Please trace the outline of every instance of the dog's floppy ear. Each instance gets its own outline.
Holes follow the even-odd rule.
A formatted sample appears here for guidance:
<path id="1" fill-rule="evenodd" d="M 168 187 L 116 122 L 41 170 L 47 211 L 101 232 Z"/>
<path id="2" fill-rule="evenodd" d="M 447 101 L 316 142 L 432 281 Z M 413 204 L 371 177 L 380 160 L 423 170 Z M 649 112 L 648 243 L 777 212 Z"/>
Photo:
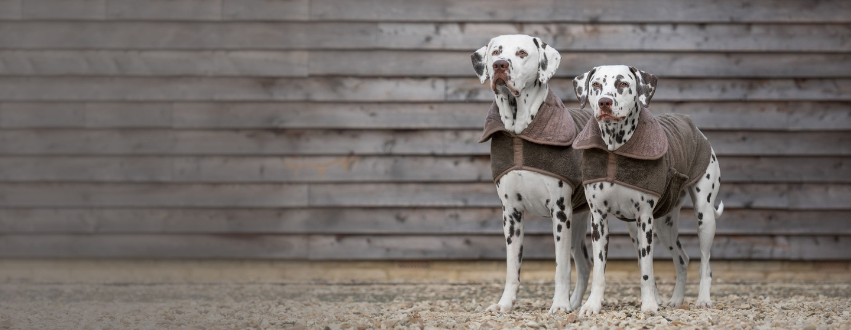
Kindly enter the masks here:
<path id="1" fill-rule="evenodd" d="M 597 68 L 595 67 L 590 71 L 578 76 L 574 78 L 573 83 L 575 93 L 580 102 L 580 109 L 584 108 L 587 102 L 589 90 L 589 83 Z"/>
<path id="2" fill-rule="evenodd" d="M 650 101 L 655 93 L 658 78 L 655 75 L 639 70 L 633 67 L 629 67 L 630 71 L 634 74 L 637 80 L 637 84 L 636 88 L 638 99 L 641 103 L 643 107 L 648 107 Z"/>
<path id="3" fill-rule="evenodd" d="M 484 83 L 490 76 L 490 69 L 488 65 L 487 66 L 489 53 L 488 51 L 493 41 L 492 39 L 486 46 L 482 47 L 476 51 L 471 55 L 472 64 L 476 74 L 479 78 L 481 83 Z"/>
<path id="4" fill-rule="evenodd" d="M 556 50 L 545 43 L 539 38 L 533 36 L 533 41 L 538 49 L 539 53 L 538 78 L 541 84 L 546 84 L 555 73 L 560 63 L 561 57 L 557 50 Z"/>

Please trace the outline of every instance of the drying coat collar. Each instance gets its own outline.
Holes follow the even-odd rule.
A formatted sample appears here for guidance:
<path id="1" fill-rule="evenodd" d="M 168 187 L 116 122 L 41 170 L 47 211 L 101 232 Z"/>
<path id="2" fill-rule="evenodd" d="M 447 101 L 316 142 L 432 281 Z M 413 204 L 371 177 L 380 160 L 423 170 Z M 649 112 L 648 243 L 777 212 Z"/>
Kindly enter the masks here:
<path id="1" fill-rule="evenodd" d="M 635 131 L 629 140 L 616 150 L 612 152 L 617 155 L 635 159 L 650 160 L 659 159 L 667 153 L 668 149 L 668 139 L 662 126 L 650 111 L 642 107 L 639 116 Z M 578 149 L 586 149 L 597 148 L 608 151 L 608 148 L 602 138 L 602 134 L 597 121 L 592 119 L 587 124 L 579 134 L 573 144 L 573 148 Z"/>
<path id="2" fill-rule="evenodd" d="M 527 141 L 544 145 L 561 146 L 569 146 L 573 143 L 577 133 L 576 124 L 573 118 L 560 99 L 549 89 L 547 96 L 531 123 L 522 132 L 516 136 Z M 495 132 L 504 131 L 515 137 L 515 135 L 506 130 L 500 116 L 499 109 L 494 101 L 489 111 L 485 124 L 483 135 L 479 141 L 481 143 L 488 141 Z"/>

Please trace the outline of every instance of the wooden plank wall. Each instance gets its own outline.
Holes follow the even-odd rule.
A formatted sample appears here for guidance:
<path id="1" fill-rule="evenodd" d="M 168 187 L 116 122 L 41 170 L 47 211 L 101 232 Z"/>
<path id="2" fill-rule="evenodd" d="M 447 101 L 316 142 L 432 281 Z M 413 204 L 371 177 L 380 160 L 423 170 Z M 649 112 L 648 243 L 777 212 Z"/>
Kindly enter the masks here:
<path id="1" fill-rule="evenodd" d="M 604 0 L 459 1 L 207 0 L 0 0 L 0 257 L 282 258 L 287 259 L 503 259 L 504 251 L 498 201 L 490 177 L 488 146 L 476 143 L 492 95 L 475 79 L 468 55 L 495 35 L 517 33 L 539 36 L 564 56 L 551 88 L 570 106 L 576 106 L 570 78 L 600 64 L 631 64 L 661 77 L 652 110 L 690 114 L 709 138 L 720 159 L 724 179 L 720 197 L 726 205 L 712 252 L 717 259 L 851 260 L 851 3 L 846 1 L 728 0 L 705 2 L 670 0 L 623 2 Z M 554 257 L 549 220 L 527 221 L 526 257 Z M 612 258 L 635 257 L 622 222 L 612 222 Z M 691 256 L 698 257 L 695 221 L 690 209 L 684 211 L 682 240 Z M 669 258 L 663 249 L 656 249 L 658 258 Z"/>

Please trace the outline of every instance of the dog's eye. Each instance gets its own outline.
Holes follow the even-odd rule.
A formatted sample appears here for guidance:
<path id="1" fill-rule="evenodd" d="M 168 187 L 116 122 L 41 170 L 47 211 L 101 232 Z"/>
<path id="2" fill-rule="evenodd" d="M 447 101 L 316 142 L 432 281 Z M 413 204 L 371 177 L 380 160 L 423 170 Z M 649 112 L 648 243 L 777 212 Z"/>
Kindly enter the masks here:
<path id="1" fill-rule="evenodd" d="M 625 82 L 620 82 L 618 87 L 624 88 L 629 86 L 629 84 Z"/>
<path id="2" fill-rule="evenodd" d="M 497 50 L 495 50 L 492 52 L 493 53 L 491 54 L 495 56 L 500 54 L 500 50 L 498 48 Z"/>
<path id="3" fill-rule="evenodd" d="M 601 84 L 599 82 L 595 82 L 591 85 L 594 87 L 600 88 L 601 86 Z"/>
<path id="4" fill-rule="evenodd" d="M 528 55 L 526 51 L 522 50 L 520 50 L 517 52 L 517 56 L 522 57 L 524 57 Z"/>

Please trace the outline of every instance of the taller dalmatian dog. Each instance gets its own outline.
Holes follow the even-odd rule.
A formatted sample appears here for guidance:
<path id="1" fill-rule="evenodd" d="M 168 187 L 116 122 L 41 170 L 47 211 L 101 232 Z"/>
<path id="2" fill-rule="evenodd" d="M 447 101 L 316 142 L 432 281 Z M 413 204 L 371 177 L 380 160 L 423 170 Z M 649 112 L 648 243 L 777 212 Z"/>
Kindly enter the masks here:
<path id="1" fill-rule="evenodd" d="M 558 52 L 538 38 L 525 35 L 504 35 L 495 38 L 471 55 L 473 67 L 482 84 L 490 78 L 490 86 L 494 93 L 494 101 L 487 118 L 481 143 L 491 139 L 491 150 L 493 177 L 503 208 L 503 226 L 507 251 L 507 271 L 505 288 L 500 300 L 487 308 L 493 312 L 507 312 L 513 309 L 519 284 L 520 268 L 522 262 L 524 229 L 524 212 L 552 218 L 556 257 L 555 291 L 550 312 L 569 312 L 579 307 L 586 288 L 591 265 L 584 242 L 588 219 L 586 214 L 574 217 L 574 213 L 587 205 L 582 191 L 580 170 L 581 152 L 573 149 L 571 145 L 577 133 L 591 117 L 590 112 L 576 109 L 568 111 L 559 99 L 549 89 L 547 83 L 556 71 L 561 58 Z M 571 253 L 577 266 L 578 278 L 572 297 L 570 295 Z"/>
<path id="2" fill-rule="evenodd" d="M 663 245 L 670 250 L 677 270 L 677 278 L 672 298 L 666 305 L 677 307 L 683 303 L 688 257 L 684 252 L 678 239 L 677 225 L 686 190 L 691 197 L 697 217 L 701 259 L 699 292 L 695 307 L 709 308 L 712 304 L 710 299 L 711 271 L 709 262 L 710 250 L 716 227 L 715 221 L 723 211 L 723 202 L 716 211 L 713 206 L 720 187 L 720 171 L 717 159 L 705 136 L 698 130 L 689 117 L 679 114 L 663 114 L 655 117 L 647 108 L 655 92 L 657 79 L 654 75 L 626 66 L 600 66 L 574 79 L 574 87 L 581 106 L 592 105 L 595 120 L 589 121 L 574 143 L 575 149 L 584 149 L 582 169 L 585 192 L 592 215 L 592 257 L 597 259 L 593 267 L 593 282 L 589 298 L 580 311 L 580 315 L 592 315 L 600 312 L 605 288 L 604 270 L 606 265 L 609 226 L 607 220 L 610 215 L 631 222 L 628 227 L 638 253 L 641 272 L 641 311 L 656 311 L 660 303 L 653 273 L 653 229 Z"/>

